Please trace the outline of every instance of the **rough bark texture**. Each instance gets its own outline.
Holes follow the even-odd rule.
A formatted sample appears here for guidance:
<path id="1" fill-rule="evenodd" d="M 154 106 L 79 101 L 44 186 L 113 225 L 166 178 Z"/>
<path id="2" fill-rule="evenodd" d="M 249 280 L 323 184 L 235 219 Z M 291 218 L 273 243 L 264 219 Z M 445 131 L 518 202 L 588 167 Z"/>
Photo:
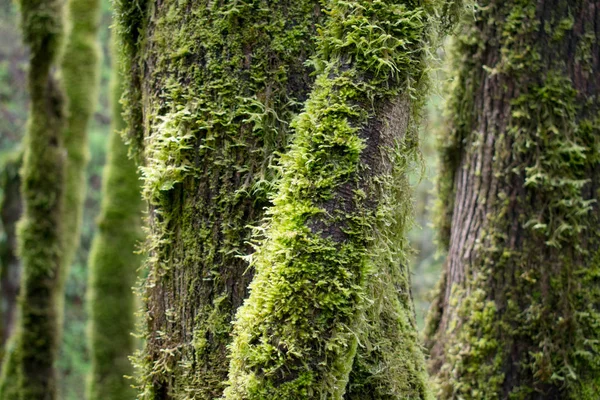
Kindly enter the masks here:
<path id="1" fill-rule="evenodd" d="M 443 138 L 441 190 L 443 238 L 449 252 L 436 303 L 431 311 L 427 332 L 432 350 L 432 368 L 440 382 L 440 399 L 596 399 L 600 397 L 600 245 L 599 231 L 600 145 L 600 2 L 596 0 L 506 0 L 480 1 L 475 16 L 464 18 L 463 31 L 454 46 L 453 57 L 457 74 L 449 103 L 449 133 Z"/>
<path id="2" fill-rule="evenodd" d="M 20 273 L 20 262 L 17 257 L 17 246 L 16 225 L 22 213 L 21 182 L 19 171 L 22 164 L 22 153 L 18 151 L 3 163 L 0 175 L 0 185 L 2 192 L 2 200 L 0 204 L 0 217 L 2 224 L 3 236 L 0 242 L 0 305 L 1 309 L 0 336 L 0 355 L 2 360 L 7 341 L 13 333 L 16 322 L 17 296 L 19 291 Z"/>
<path id="3" fill-rule="evenodd" d="M 125 129 L 125 123 L 121 115 L 122 109 L 119 102 L 121 95 L 122 80 L 118 69 L 113 67 L 112 98 L 112 123 L 111 134 L 107 153 L 108 157 L 103 176 L 101 213 L 98 220 L 98 231 L 93 241 L 89 260 L 90 270 L 89 274 L 88 297 L 91 367 L 88 394 L 88 400 L 129 400 L 135 398 L 135 391 L 132 387 L 132 382 L 124 377 L 132 375 L 133 369 L 129 357 L 134 353 L 135 339 L 132 335 L 135 327 L 135 301 L 133 290 L 142 260 L 140 254 L 133 254 L 143 239 L 142 224 L 142 216 L 143 204 L 140 191 L 140 183 L 135 162 L 128 157 L 128 148 L 123 141 L 119 133 Z"/>
<path id="4" fill-rule="evenodd" d="M 59 53 L 63 29 L 63 1 L 22 0 L 21 6 L 23 37 L 30 50 L 30 62 L 28 76 L 31 108 L 24 150 L 24 163 L 22 173 L 22 190 L 24 205 L 24 214 L 18 226 L 18 245 L 23 267 L 19 304 L 20 318 L 16 349 L 16 362 L 5 364 L 0 385 L 0 399 L 13 398 L 5 391 L 11 388 L 10 393 L 17 393 L 20 400 L 38 399 L 54 399 L 56 395 L 56 373 L 54 368 L 58 347 L 59 321 L 60 273 L 63 256 L 62 235 L 63 197 L 66 155 L 63 145 L 62 134 L 65 124 L 63 92 L 53 73 Z"/>
<path id="5" fill-rule="evenodd" d="M 142 289 L 147 307 L 146 347 L 137 359 L 141 399 L 212 399 L 221 395 L 228 370 L 226 347 L 229 342 L 233 314 L 243 301 L 251 275 L 247 261 L 239 256 L 250 253 L 251 226 L 259 223 L 275 173 L 271 168 L 275 151 L 285 148 L 291 117 L 299 111 L 308 90 L 310 69 L 302 64 L 313 51 L 313 34 L 318 16 L 318 1 L 205 2 L 189 1 L 158 1 L 146 3 L 118 2 L 117 13 L 128 81 L 125 100 L 130 142 L 143 161 L 144 195 L 151 205 L 147 249 L 149 253 L 148 276 Z"/>

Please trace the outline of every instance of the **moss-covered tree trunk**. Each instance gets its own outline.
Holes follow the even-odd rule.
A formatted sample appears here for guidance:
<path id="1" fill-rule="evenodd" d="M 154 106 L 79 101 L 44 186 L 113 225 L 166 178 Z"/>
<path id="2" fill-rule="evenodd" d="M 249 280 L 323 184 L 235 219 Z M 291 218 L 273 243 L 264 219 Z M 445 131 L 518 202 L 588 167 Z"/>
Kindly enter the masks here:
<path id="1" fill-rule="evenodd" d="M 0 175 L 0 186 L 2 193 L 2 198 L 0 202 L 0 216 L 3 233 L 3 237 L 0 241 L 0 309 L 1 316 L 0 327 L 0 361 L 2 361 L 6 344 L 13 332 L 16 324 L 17 297 L 19 290 L 20 275 L 21 269 L 19 260 L 17 256 L 17 245 L 16 226 L 22 212 L 21 185 L 19 170 L 22 164 L 22 156 L 21 151 L 17 151 L 4 161 Z"/>
<path id="2" fill-rule="evenodd" d="M 147 249 L 149 254 L 148 275 L 143 289 L 146 305 L 145 348 L 138 358 L 141 399 L 212 399 L 221 396 L 228 371 L 227 345 L 230 341 L 231 319 L 245 297 L 251 274 L 244 256 L 251 252 L 251 225 L 259 224 L 276 171 L 270 169 L 276 151 L 281 151 L 286 144 L 290 121 L 308 92 L 310 69 L 303 64 L 314 48 L 313 34 L 319 14 L 318 1 L 271 1 L 236 2 L 178 1 L 120 2 L 117 6 L 126 76 L 125 112 L 130 131 L 128 136 L 143 165 L 143 193 L 150 204 Z"/>
<path id="3" fill-rule="evenodd" d="M 410 206 L 405 172 L 415 161 L 416 146 L 415 128 L 425 75 L 424 55 L 433 4 L 428 2 L 332 2 L 321 12 L 319 1 L 256 1 L 244 2 L 141 1 L 117 3 L 126 84 L 125 109 L 129 130 L 127 137 L 143 164 L 144 195 L 151 205 L 147 243 L 149 275 L 143 287 L 146 305 L 145 349 L 137 357 L 141 399 L 211 399 L 221 396 L 227 384 L 229 398 L 297 399 L 324 396 L 379 399 L 428 398 L 421 352 L 417 344 L 405 260 L 404 230 Z M 273 320 L 247 319 L 256 297 L 241 311 L 231 367 L 227 356 L 233 316 L 244 300 L 254 267 L 262 268 L 253 293 L 273 300 Z M 259 349 L 249 363 L 243 346 L 255 346 L 260 331 L 284 342 L 296 335 L 300 347 L 273 349 L 272 354 Z M 290 262 L 290 293 L 270 285 L 270 262 L 281 271 Z M 292 136 L 291 121 L 304 107 L 307 111 L 295 122 L 296 142 L 277 170 L 272 170 L 276 151 L 284 151 Z M 268 217 L 267 231 L 260 227 L 273 195 L 277 206 Z M 317 36 L 315 24 L 326 22 L 326 31 Z M 282 172 L 283 183 L 273 184 Z M 309 260 L 315 268 L 302 269 Z M 263 249 L 252 257 L 255 245 Z M 310 74 L 317 68 L 317 82 Z"/>
<path id="4" fill-rule="evenodd" d="M 442 232 L 449 252 L 438 296 L 429 318 L 428 335 L 432 349 L 432 368 L 440 382 L 440 399 L 600 399 L 600 213 L 600 30 L 600 2 L 596 0 L 510 0 L 482 0 L 474 16 L 466 17 L 452 54 L 457 74 L 449 101 L 449 131 L 443 139 L 441 188 Z"/>
<path id="5" fill-rule="evenodd" d="M 134 353 L 135 339 L 132 335 L 135 327 L 135 301 L 133 291 L 142 256 L 134 253 L 143 238 L 141 227 L 143 206 L 140 190 L 140 183 L 135 162 L 128 157 L 128 150 L 120 135 L 125 126 L 121 113 L 120 99 L 122 82 L 119 69 L 114 67 L 112 81 L 112 122 L 111 133 L 107 152 L 108 156 L 103 175 L 101 214 L 98 219 L 98 231 L 93 241 L 89 259 L 89 272 L 88 299 L 91 364 L 88 391 L 88 400 L 129 400 L 135 398 L 132 382 L 124 377 L 132 375 L 132 365 L 128 358 Z"/>
<path id="6" fill-rule="evenodd" d="M 65 126 L 64 93 L 54 76 L 63 35 L 63 1 L 53 0 L 22 0 L 21 5 L 22 25 L 24 40 L 30 51 L 30 61 L 28 74 L 30 102 L 30 112 L 24 150 L 24 163 L 22 171 L 22 192 L 24 204 L 24 214 L 18 225 L 19 252 L 23 266 L 19 304 L 20 319 L 17 343 L 16 381 L 8 383 L 18 386 L 19 399 L 54 399 L 56 394 L 56 373 L 54 367 L 58 349 L 59 325 L 59 299 L 62 295 L 59 289 L 60 272 L 64 254 L 62 245 L 66 156 L 63 141 L 63 131 Z"/>
<path id="7" fill-rule="evenodd" d="M 98 36 L 100 13 L 100 0 L 68 0 L 68 15 L 71 27 L 67 37 L 66 45 L 62 56 L 61 71 L 68 102 L 68 111 L 67 125 L 64 134 L 64 141 L 67 152 L 67 173 L 65 191 L 65 206 L 67 211 L 64 216 L 64 242 L 65 254 L 61 279 L 63 284 L 67 277 L 69 269 L 79 244 L 79 237 L 86 183 L 85 174 L 89 156 L 87 137 L 89 122 L 95 111 L 99 73 L 99 62 L 100 54 Z"/>
<path id="8" fill-rule="evenodd" d="M 410 195 L 405 176 L 416 156 L 416 125 L 424 91 L 425 51 L 430 20 L 426 3 L 383 1 L 332 1 L 327 8 L 328 18 L 317 40 L 318 48 L 315 58 L 318 76 L 302 113 L 294 122 L 295 134 L 291 147 L 281 161 L 282 179 L 278 183 L 273 207 L 269 210 L 264 239 L 252 257 L 252 264 L 256 270 L 249 297 L 237 314 L 228 387 L 225 393 L 226 399 L 361 399 L 365 398 L 416 399 L 432 398 L 427 385 L 423 358 L 417 341 L 406 261 L 402 253 L 405 248 L 404 228 L 410 209 Z M 357 346 L 368 349 L 365 357 L 356 357 Z"/>

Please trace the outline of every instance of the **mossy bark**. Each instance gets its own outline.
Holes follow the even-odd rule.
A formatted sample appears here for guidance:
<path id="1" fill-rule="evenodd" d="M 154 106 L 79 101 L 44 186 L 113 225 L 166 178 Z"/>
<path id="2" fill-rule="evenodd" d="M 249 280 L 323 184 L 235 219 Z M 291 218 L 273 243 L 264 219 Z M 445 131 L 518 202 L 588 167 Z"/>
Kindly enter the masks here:
<path id="1" fill-rule="evenodd" d="M 0 305 L 1 309 L 0 336 L 0 362 L 2 362 L 7 341 L 13 333 L 16 322 L 17 296 L 19 291 L 20 273 L 21 269 L 19 260 L 17 256 L 17 247 L 16 224 L 22 213 L 21 182 L 19 173 L 22 163 L 22 151 L 17 151 L 4 161 L 0 175 L 0 185 L 2 192 L 2 199 L 0 203 L 0 216 L 3 232 L 3 238 L 0 242 Z"/>
<path id="2" fill-rule="evenodd" d="M 443 139 L 441 177 L 442 233 L 449 252 L 438 296 L 430 315 L 427 332 L 432 350 L 432 367 L 440 384 L 440 399 L 596 399 L 600 397 L 600 242 L 598 227 L 600 220 L 600 97 L 600 2 L 596 0 L 510 0 L 481 0 L 474 16 L 466 17 L 452 54 L 457 75 L 448 101 L 449 129 Z"/>
<path id="3" fill-rule="evenodd" d="M 360 398 L 417 399 L 432 398 L 427 386 L 423 355 L 417 341 L 406 265 L 401 252 L 405 248 L 403 230 L 411 203 L 405 176 L 416 156 L 416 125 L 424 91 L 425 49 L 428 41 L 429 11 L 422 2 L 332 1 L 327 9 L 328 18 L 317 40 L 318 50 L 314 59 L 318 76 L 302 114 L 294 122 L 295 133 L 291 147 L 281 161 L 282 179 L 277 184 L 273 207 L 269 209 L 264 238 L 251 258 L 257 273 L 250 287 L 250 296 L 237 314 L 226 399 L 353 399 Z M 365 347 L 364 357 L 355 357 L 358 346 Z"/>
<path id="4" fill-rule="evenodd" d="M 407 188 L 406 172 L 416 160 L 416 122 L 424 88 L 425 50 L 434 2 L 374 2 L 334 2 L 330 14 L 322 13 L 319 1 L 260 1 L 228 3 L 179 1 L 116 2 L 126 81 L 124 101 L 128 130 L 125 137 L 143 164 L 144 195 L 151 205 L 147 243 L 149 275 L 142 287 L 146 300 L 146 347 L 137 357 L 141 399 L 211 399 L 222 395 L 228 379 L 231 319 L 242 302 L 258 259 L 268 260 L 264 253 L 249 257 L 257 243 L 261 249 L 273 243 L 259 226 L 275 192 L 276 175 L 283 172 L 285 177 L 278 187 L 276 215 L 286 214 L 282 191 L 292 190 L 289 219 L 301 212 L 291 206 L 301 203 L 310 209 L 293 222 L 310 229 L 315 241 L 321 241 L 321 251 L 298 253 L 298 263 L 314 255 L 320 294 L 332 287 L 328 306 L 305 299 L 284 301 L 293 309 L 307 302 L 311 310 L 324 310 L 317 322 L 322 332 L 308 322 L 297 334 L 314 337 L 315 351 L 302 361 L 314 368 L 314 391 L 308 380 L 297 379 L 290 385 L 280 385 L 286 377 L 264 379 L 252 394 L 245 392 L 251 382 L 240 349 L 245 329 L 253 330 L 253 321 L 241 323 L 231 365 L 228 396 L 252 396 L 256 398 L 298 398 L 321 395 L 343 396 L 349 378 L 348 398 L 428 398 L 422 355 L 417 343 L 404 252 L 410 192 Z M 273 170 L 276 154 L 286 149 L 291 133 L 290 122 L 301 110 L 313 83 L 315 87 L 302 117 L 295 123 L 298 138 L 279 169 Z M 316 159 L 313 173 L 298 167 L 300 183 L 294 183 L 295 170 L 289 167 L 303 157 Z M 321 369 L 317 366 L 331 343 L 334 360 Z M 285 361 L 292 377 L 301 366 L 297 359 Z M 327 31 L 318 38 L 315 25 L 328 19 Z M 267 284 L 258 296 L 280 295 Z M 296 227 L 280 221 L 282 230 L 294 236 Z M 269 321 L 285 331 L 288 321 Z M 310 74 L 315 67 L 319 75 L 316 84 Z M 311 124 L 325 123 L 323 133 Z M 308 181 L 318 178 L 315 188 Z M 357 331 L 357 341 L 348 329 Z M 267 371 L 257 364 L 250 368 Z"/>
<path id="5" fill-rule="evenodd" d="M 67 123 L 64 135 L 64 144 L 67 150 L 67 171 L 65 191 L 65 206 L 67 211 L 64 216 L 64 229 L 63 238 L 65 251 L 61 276 L 63 286 L 79 243 L 79 238 L 86 184 L 85 173 L 89 157 L 88 153 L 87 136 L 88 127 L 96 105 L 99 70 L 100 53 L 98 36 L 100 13 L 100 0 L 68 0 L 68 18 L 70 28 L 61 62 L 61 71 L 67 99 Z"/>
<path id="6" fill-rule="evenodd" d="M 251 252 L 251 225 L 257 225 L 262 217 L 276 172 L 271 167 L 277 151 L 282 151 L 288 138 L 290 119 L 299 112 L 312 78 L 304 62 L 314 51 L 313 33 L 320 15 L 318 1 L 234 2 L 156 1 L 131 7 L 129 3 L 117 3 L 118 27 L 125 59 L 125 116 L 129 125 L 127 137 L 142 163 L 144 197 L 150 202 L 147 248 L 149 254 L 148 275 L 143 288 L 147 312 L 145 332 L 146 346 L 137 359 L 141 399 L 212 399 L 222 394 L 228 371 L 227 346 L 230 341 L 231 319 L 245 297 L 251 273 L 243 256 Z"/>
<path id="7" fill-rule="evenodd" d="M 56 375 L 54 364 L 57 355 L 59 327 L 58 323 L 60 290 L 59 279 L 64 252 L 62 244 L 66 156 L 62 134 L 65 126 L 64 93 L 54 74 L 60 50 L 63 33 L 63 2 L 51 0 L 43 1 L 23 0 L 21 4 L 22 24 L 24 40 L 30 50 L 30 62 L 28 75 L 31 104 L 28 126 L 24 149 L 24 163 L 22 171 L 22 192 L 24 204 L 24 214 L 18 225 L 18 245 L 23 267 L 19 302 L 20 318 L 17 345 L 18 362 L 14 366 L 18 376 L 8 376 L 11 386 L 17 383 L 19 399 L 54 399 L 56 395 Z M 10 374 L 3 374 L 4 379 Z"/>
<path id="8" fill-rule="evenodd" d="M 112 123 L 107 162 L 103 174 L 103 179 L 101 213 L 98 219 L 98 231 L 93 241 L 89 259 L 90 268 L 88 290 L 88 299 L 91 366 L 88 389 L 88 400 L 126 400 L 135 398 L 135 391 L 132 387 L 132 382 L 124 377 L 133 375 L 133 368 L 128 358 L 135 351 L 135 339 L 132 335 L 135 327 L 135 301 L 133 290 L 142 260 L 141 255 L 133 253 L 143 239 L 142 227 L 142 216 L 143 204 L 140 191 L 140 183 L 135 162 L 128 157 L 128 149 L 120 135 L 125 126 L 119 101 L 122 93 L 122 82 L 118 68 L 113 68 L 112 97 Z"/>

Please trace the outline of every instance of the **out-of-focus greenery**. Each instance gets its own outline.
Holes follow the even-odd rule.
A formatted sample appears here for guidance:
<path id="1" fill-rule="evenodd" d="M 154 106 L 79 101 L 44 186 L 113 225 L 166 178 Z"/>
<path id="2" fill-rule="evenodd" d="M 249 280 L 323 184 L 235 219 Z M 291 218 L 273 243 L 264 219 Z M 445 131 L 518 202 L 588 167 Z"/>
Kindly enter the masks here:
<path id="1" fill-rule="evenodd" d="M 79 400 L 85 398 L 86 377 L 89 367 L 89 359 L 86 347 L 86 323 L 85 300 L 88 252 L 96 228 L 95 219 L 98 214 L 100 201 L 101 175 L 110 123 L 108 82 L 111 73 L 109 51 L 110 0 L 103 0 L 101 38 L 104 57 L 101 66 L 101 78 L 98 107 L 89 132 L 89 141 L 91 157 L 87 172 L 88 184 L 81 235 L 81 244 L 67 282 L 66 290 L 64 335 L 59 363 L 61 400 Z M 436 283 L 441 270 L 442 257 L 436 257 L 435 235 L 430 222 L 434 196 L 433 191 L 437 167 L 437 160 L 435 148 L 436 139 L 435 134 L 440 124 L 439 109 L 440 95 L 433 95 L 427 107 L 425 123 L 422 130 L 421 147 L 424 159 L 425 171 L 415 190 L 415 206 L 417 227 L 410 232 L 410 238 L 414 248 L 412 283 L 418 322 L 421 326 L 429 305 L 428 294 Z M 5 156 L 13 152 L 22 140 L 27 116 L 27 101 L 26 82 L 27 54 L 20 39 L 17 10 L 12 0 L 0 0 L 0 167 Z M 4 235 L 0 225 L 0 241 Z"/>
<path id="2" fill-rule="evenodd" d="M 60 398 L 66 400 L 80 400 L 85 398 L 86 377 L 89 367 L 89 359 L 86 347 L 86 326 L 85 297 L 87 277 L 87 262 L 89 249 L 95 230 L 95 218 L 98 214 L 100 201 L 101 173 L 105 158 L 105 150 L 110 124 L 108 83 L 111 72 L 108 47 L 109 27 L 111 21 L 110 0 L 102 0 L 102 8 L 101 35 L 103 59 L 101 66 L 101 80 L 98 106 L 89 131 L 89 140 L 91 159 L 87 170 L 88 184 L 81 235 L 81 243 L 69 276 L 66 287 L 64 334 L 58 366 L 60 377 Z M 20 38 L 19 19 L 15 3 L 10 0 L 0 0 L 0 168 L 4 158 L 16 150 L 23 137 L 27 116 L 27 94 L 26 85 L 27 53 Z M 4 232 L 0 225 L 0 240 L 3 240 Z"/>

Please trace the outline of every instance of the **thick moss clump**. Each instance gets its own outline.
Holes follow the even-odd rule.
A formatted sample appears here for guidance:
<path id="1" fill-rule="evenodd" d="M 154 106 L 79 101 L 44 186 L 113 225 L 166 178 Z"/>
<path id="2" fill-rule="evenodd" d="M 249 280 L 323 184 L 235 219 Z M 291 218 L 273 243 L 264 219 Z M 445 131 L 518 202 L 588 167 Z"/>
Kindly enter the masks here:
<path id="1" fill-rule="evenodd" d="M 334 1 L 326 11 L 328 18 L 318 39 L 318 51 L 313 59 L 319 73 L 304 111 L 294 122 L 295 134 L 291 148 L 281 160 L 282 178 L 277 187 L 262 240 L 250 260 L 256 271 L 249 298 L 238 312 L 235 327 L 228 387 L 223 398 L 230 399 L 340 399 L 344 397 L 358 346 L 366 346 L 372 353 L 357 359 L 353 398 L 359 398 L 363 385 L 371 379 L 373 388 L 384 387 L 383 393 L 368 393 L 379 398 L 431 398 L 426 383 L 423 359 L 416 341 L 406 269 L 398 271 L 397 258 L 403 247 L 402 230 L 410 196 L 406 194 L 405 174 L 416 153 L 415 125 L 422 100 L 428 21 L 427 9 L 418 2 L 402 4 L 384 1 Z M 361 326 L 367 304 L 382 305 L 379 290 L 396 297 L 378 283 L 370 284 L 384 276 L 393 277 L 406 294 L 389 300 L 393 305 L 384 311 L 370 309 L 372 326 Z M 381 328 L 392 334 L 396 349 L 383 336 L 367 330 Z M 374 373 L 377 365 L 395 367 L 382 379 Z M 382 352 L 386 351 L 406 358 L 392 362 Z M 400 230 L 390 235 L 390 225 Z"/>

